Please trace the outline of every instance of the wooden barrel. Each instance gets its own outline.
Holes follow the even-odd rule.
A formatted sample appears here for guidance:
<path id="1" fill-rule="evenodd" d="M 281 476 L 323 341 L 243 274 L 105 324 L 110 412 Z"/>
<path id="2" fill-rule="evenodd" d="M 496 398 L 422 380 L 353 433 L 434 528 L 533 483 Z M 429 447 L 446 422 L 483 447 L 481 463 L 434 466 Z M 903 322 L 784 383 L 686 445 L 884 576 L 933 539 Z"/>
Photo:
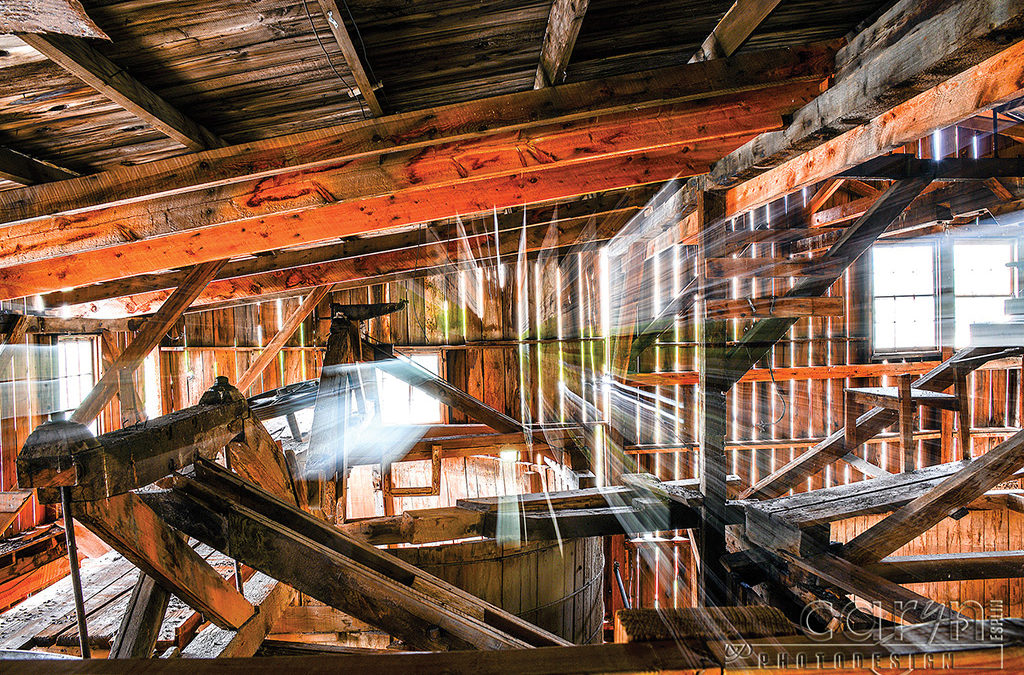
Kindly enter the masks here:
<path id="1" fill-rule="evenodd" d="M 603 617 L 602 581 L 604 566 L 604 556 L 601 538 L 563 540 L 561 549 L 557 541 L 531 542 L 516 546 L 499 545 L 493 541 L 481 541 L 388 550 L 393 554 L 450 583 L 577 644 L 600 642 Z"/>

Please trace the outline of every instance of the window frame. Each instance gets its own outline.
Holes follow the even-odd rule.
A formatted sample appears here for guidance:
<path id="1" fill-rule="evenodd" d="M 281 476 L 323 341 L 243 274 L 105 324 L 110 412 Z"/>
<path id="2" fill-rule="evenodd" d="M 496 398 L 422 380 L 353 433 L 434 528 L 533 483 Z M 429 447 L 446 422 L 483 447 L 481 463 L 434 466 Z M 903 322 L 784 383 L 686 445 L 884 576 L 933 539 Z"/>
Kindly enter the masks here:
<path id="1" fill-rule="evenodd" d="M 929 238 L 902 241 L 876 242 L 871 248 L 870 270 L 868 276 L 869 295 L 870 301 L 869 336 L 871 357 L 875 360 L 886 360 L 896 358 L 928 358 L 940 353 L 942 338 L 940 327 L 942 316 L 941 310 L 942 306 L 941 266 L 940 247 L 936 240 Z M 876 302 L 878 298 L 923 297 L 916 294 L 898 295 L 875 295 L 875 284 L 874 252 L 879 245 L 888 248 L 907 247 L 911 246 L 922 247 L 926 245 L 930 246 L 932 253 L 932 296 L 934 317 L 933 337 L 931 346 L 882 348 L 877 347 L 878 337 L 876 333 Z"/>
<path id="2" fill-rule="evenodd" d="M 1020 261 L 1024 258 L 1021 242 L 1009 235 L 992 235 L 957 238 L 924 237 L 902 241 L 878 241 L 871 247 L 872 255 L 876 246 L 894 247 L 931 245 L 933 253 L 933 297 L 935 305 L 935 318 L 934 347 L 924 348 L 904 348 L 882 349 L 877 347 L 877 340 L 875 320 L 877 298 L 905 297 L 875 294 L 875 271 L 872 256 L 867 282 L 871 308 L 869 323 L 870 352 L 872 360 L 890 360 L 895 358 L 914 359 L 934 358 L 940 355 L 944 347 L 959 349 L 956 345 L 956 330 L 957 324 L 956 303 L 958 299 L 971 297 L 986 298 L 1003 297 L 992 295 L 961 295 L 956 292 L 955 247 L 959 244 L 982 244 L 1003 243 L 1009 246 L 1011 251 L 1011 260 Z M 1020 288 L 1019 268 L 1010 268 L 1010 297 L 1015 297 Z"/>
<path id="3" fill-rule="evenodd" d="M 957 345 L 958 319 L 956 309 L 957 303 L 961 298 L 1006 299 L 1015 297 L 1018 289 L 1018 278 L 1016 272 L 1017 268 L 1008 268 L 1010 279 L 1008 295 L 992 295 L 960 294 L 957 289 L 955 281 L 956 273 L 955 263 L 957 246 L 961 246 L 1003 244 L 1010 250 L 1010 262 L 1020 261 L 1020 254 L 1018 242 L 1015 238 L 1004 236 L 987 236 L 983 237 L 965 238 L 951 242 L 950 251 L 952 285 L 951 300 L 952 315 L 951 322 L 951 346 L 955 349 L 962 348 L 967 345 Z"/>

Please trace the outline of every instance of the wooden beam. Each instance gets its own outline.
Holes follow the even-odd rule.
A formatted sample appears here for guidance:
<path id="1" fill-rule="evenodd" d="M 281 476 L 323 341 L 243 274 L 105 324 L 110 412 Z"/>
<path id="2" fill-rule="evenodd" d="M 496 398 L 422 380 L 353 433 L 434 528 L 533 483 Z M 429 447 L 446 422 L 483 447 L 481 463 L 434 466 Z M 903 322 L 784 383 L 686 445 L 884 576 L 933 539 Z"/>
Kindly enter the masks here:
<path id="1" fill-rule="evenodd" d="M 14 323 L 24 318 L 26 322 L 26 332 L 30 334 L 69 335 L 100 334 L 105 331 L 135 331 L 144 323 L 144 319 L 100 319 L 92 318 L 41 316 L 26 314 L 0 312 L 0 321 L 5 327 L 4 332 L 8 333 L 14 328 Z"/>
<path id="2" fill-rule="evenodd" d="M 748 92 L 803 81 L 819 81 L 831 72 L 833 47 L 819 44 L 808 47 L 778 49 L 741 55 L 734 58 L 522 92 L 341 125 L 107 171 L 54 186 L 34 186 L 0 193 L 0 210 L 6 223 L 108 204 L 113 193 L 124 200 L 158 196 L 170 192 L 212 188 L 229 183 L 332 164 L 404 150 L 420 150 L 430 146 L 593 117 L 725 96 L 743 100 Z"/>
<path id="3" fill-rule="evenodd" d="M 236 400 L 210 404 L 204 403 L 160 417 L 142 426 L 118 430 L 78 443 L 72 448 L 41 431 L 30 436 L 18 455 L 17 466 L 19 485 L 38 488 L 39 499 L 47 504 L 61 501 L 49 478 L 64 471 L 72 475 L 71 496 L 73 501 L 95 501 L 144 487 L 193 462 L 199 457 L 215 457 L 243 428 L 249 412 L 245 401 L 235 389 Z"/>
<path id="4" fill-rule="evenodd" d="M 0 178 L 23 185 L 29 185 L 64 180 L 76 177 L 77 173 L 31 157 L 12 149 L 0 146 Z"/>
<path id="5" fill-rule="evenodd" d="M 844 297 L 811 298 L 782 296 L 771 298 L 764 297 L 716 300 L 707 302 L 707 316 L 715 320 L 769 318 L 797 319 L 807 317 L 830 316 L 842 316 L 845 311 Z"/>
<path id="6" fill-rule="evenodd" d="M 254 178 L 208 191 L 183 192 L 75 214 L 75 237 L 40 238 L 39 229 L 54 218 L 11 225 L 0 243 L 0 250 L 17 241 L 22 248 L 9 252 L 17 258 L 35 260 L 5 267 L 0 275 L 0 294 L 24 295 L 104 281 L 221 258 L 321 242 L 400 225 L 487 212 L 502 208 L 663 181 L 674 175 L 697 175 L 712 161 L 764 129 L 777 128 L 785 111 L 813 95 L 812 88 L 803 82 L 788 94 L 759 92 L 760 103 L 753 107 L 750 98 L 738 102 L 692 105 L 674 115 L 665 110 L 625 113 L 594 121 L 573 123 L 445 145 L 436 152 L 400 151 L 378 158 L 362 157 L 327 167 L 294 172 L 272 182 Z M 125 240 L 125 227 L 132 229 L 133 241 Z M 48 251 L 57 257 L 38 259 Z"/>
<path id="7" fill-rule="evenodd" d="M 935 525 L 951 513 L 965 506 L 1003 481 L 1024 465 L 1024 430 L 1012 436 L 970 463 L 967 467 L 863 532 L 843 546 L 842 556 L 853 563 L 862 565 L 880 560 Z"/>
<path id="8" fill-rule="evenodd" d="M 553 0 L 542 44 L 540 61 L 535 78 L 534 88 L 537 89 L 562 83 L 565 78 L 567 67 L 590 0 Z"/>
<path id="9" fill-rule="evenodd" d="M 321 10 L 357 86 L 359 94 L 363 97 L 373 116 L 382 116 L 384 111 L 374 89 L 374 84 L 370 80 L 359 54 L 346 26 L 344 18 L 338 7 L 336 0 L 318 0 Z"/>
<path id="10" fill-rule="evenodd" d="M 130 658 L 147 659 L 153 655 L 160 629 L 171 595 L 151 577 L 145 574 L 140 574 L 128 602 L 128 607 L 110 649 L 109 659 L 126 659 Z"/>
<path id="11" fill-rule="evenodd" d="M 493 232 L 488 236 L 475 230 L 464 239 L 446 238 L 441 242 L 382 251 L 356 257 L 344 255 L 337 260 L 321 246 L 311 250 L 328 258 L 328 262 L 309 264 L 307 257 L 290 251 L 253 257 L 226 265 L 219 276 L 226 278 L 213 281 L 196 300 L 190 310 L 222 308 L 250 297 L 272 298 L 293 296 L 314 285 L 332 284 L 335 291 L 432 275 L 450 274 L 458 270 L 492 266 L 495 262 L 493 250 Z M 618 233 L 623 222 L 639 208 L 614 209 L 607 217 L 595 212 L 596 229 L 591 219 L 573 219 L 558 228 L 557 249 L 544 248 L 552 243 L 547 225 L 527 228 L 526 238 L 527 260 L 535 260 L 542 251 L 559 254 L 582 241 L 586 235 L 588 243 L 606 241 Z M 109 315 L 123 313 L 131 315 L 148 312 L 168 295 L 165 290 L 132 295 L 109 302 L 86 301 L 87 305 L 69 308 L 74 313 L 101 311 Z M 502 256 L 518 251 L 512 237 L 502 236 L 498 249 Z M 117 292 L 125 283 L 134 287 L 135 279 L 100 284 L 109 288 L 100 293 Z M 233 271 L 264 270 L 277 263 L 282 267 L 243 276 L 227 277 Z M 650 192 L 649 188 L 638 188 L 637 200 Z M 423 230 L 417 230 L 417 244 L 424 238 Z M 84 287 L 81 291 L 88 295 L 97 287 Z M 291 267 L 292 261 L 300 262 L 300 266 Z M 77 290 L 66 295 L 78 295 Z"/>
<path id="12" fill-rule="evenodd" d="M 225 146 L 224 141 L 185 115 L 90 45 L 82 38 L 52 34 L 19 34 L 23 41 L 109 99 L 171 138 L 192 150 L 201 150 Z"/>
<path id="13" fill-rule="evenodd" d="M 749 370 L 740 378 L 739 382 L 756 382 L 806 380 L 823 380 L 857 378 L 874 378 L 904 374 L 923 374 L 937 367 L 942 362 L 934 361 L 915 362 L 904 363 L 878 363 L 824 366 L 806 366 L 775 368 L 760 368 Z M 638 373 L 628 375 L 624 383 L 631 386 L 691 386 L 698 383 L 699 375 L 695 369 L 691 371 L 669 371 L 654 373 Z"/>
<path id="14" fill-rule="evenodd" d="M 127 493 L 100 501 L 76 503 L 74 507 L 76 518 L 140 569 L 214 623 L 226 628 L 238 628 L 253 614 L 253 606 L 191 548 L 182 535 L 171 529 L 135 493 Z"/>
<path id="15" fill-rule="evenodd" d="M 268 286 L 271 274 L 291 270 L 302 277 L 302 283 L 309 283 L 307 268 L 316 265 L 326 281 L 337 283 L 399 271 L 409 271 L 403 253 L 414 252 L 427 263 L 438 263 L 437 251 L 445 251 L 454 263 L 467 248 L 476 260 L 485 260 L 494 253 L 483 245 L 494 247 L 493 213 L 490 219 L 465 222 L 461 227 L 456 223 L 438 223 L 411 231 L 357 238 L 316 247 L 275 251 L 226 263 L 215 279 L 194 304 L 204 304 L 215 298 L 221 300 L 236 297 L 243 289 L 220 283 L 232 279 L 236 284 L 257 285 L 262 293 L 286 290 L 291 285 Z M 543 236 L 553 222 L 559 227 L 559 245 L 574 243 L 595 217 L 600 223 L 596 235 L 604 232 L 603 222 L 613 216 L 627 218 L 641 209 L 655 193 L 651 188 L 633 188 L 623 191 L 615 191 L 558 205 L 532 209 L 527 212 L 527 237 L 529 251 L 543 243 Z M 44 307 L 64 307 L 73 314 L 83 314 L 78 305 L 105 307 L 103 300 L 127 296 L 120 304 L 124 314 L 146 313 L 167 294 L 156 292 L 180 285 L 188 271 L 176 271 L 151 274 L 42 295 Z M 523 224 L 522 214 L 498 214 L 500 252 L 504 255 L 518 250 L 510 248 L 513 233 L 518 237 Z M 344 274 L 333 275 L 334 263 L 349 260 Z"/>
<path id="16" fill-rule="evenodd" d="M 323 285 L 315 288 L 305 297 L 301 304 L 284 319 L 279 330 L 263 349 L 258 356 L 238 379 L 236 385 L 238 389 L 244 392 L 248 390 L 271 362 L 275 359 L 282 348 L 305 319 L 328 294 L 332 287 L 328 285 Z"/>
<path id="17" fill-rule="evenodd" d="M 932 181 L 926 177 L 894 182 L 864 216 L 846 230 L 840 239 L 827 252 L 822 259 L 842 263 L 831 268 L 832 274 L 799 280 L 784 296 L 791 298 L 811 298 L 821 296 L 842 274 L 845 268 L 866 251 L 870 246 L 903 211 Z M 758 321 L 731 350 L 727 359 L 728 372 L 725 376 L 730 383 L 735 383 L 781 339 L 795 322 L 796 318 L 769 318 Z"/>
<path id="18" fill-rule="evenodd" d="M 708 259 L 706 263 L 705 273 L 710 278 L 752 277 L 757 278 L 777 278 L 815 276 L 829 271 L 830 263 L 808 258 L 739 258 L 728 257 Z"/>
<path id="19" fill-rule="evenodd" d="M 918 469 L 910 472 L 889 474 L 868 480 L 799 493 L 758 502 L 758 508 L 769 514 L 780 516 L 801 527 L 809 527 L 860 516 L 891 512 L 929 491 L 945 480 L 966 468 L 967 462 L 954 462 Z"/>
<path id="20" fill-rule="evenodd" d="M 1024 10 L 1012 0 L 987 0 L 969 3 L 946 0 L 924 6 L 914 0 L 900 0 L 837 53 L 838 71 L 835 84 L 808 105 L 796 112 L 787 130 L 761 136 L 717 163 L 710 172 L 714 183 L 724 186 L 778 164 L 843 133 L 869 119 L 888 127 L 884 143 L 902 144 L 893 133 L 899 125 L 890 116 L 876 117 L 926 90 L 949 86 L 943 81 L 1001 51 L 1008 41 L 1024 38 Z M 922 127 L 942 128 L 986 108 L 989 91 L 978 100 L 961 89 L 955 95 L 965 99 L 958 107 L 972 110 L 944 123 L 936 124 L 950 111 L 930 107 L 917 107 L 915 140 L 928 134 Z M 840 173 L 822 168 L 814 183 Z M 832 166 L 849 158 L 848 151 L 822 164 Z M 729 214 L 753 208 L 748 190 L 747 205 L 734 210 L 731 197 Z M 1002 86 L 1019 88 L 1016 77 Z"/>
<path id="21" fill-rule="evenodd" d="M 775 8 L 781 0 L 736 0 L 690 60 L 690 63 L 726 57 L 733 55 L 747 39 Z"/>
<path id="22" fill-rule="evenodd" d="M 728 190 L 727 200 L 730 213 L 740 213 L 767 203 L 775 198 L 826 179 L 875 157 L 896 149 L 984 110 L 1019 97 L 1023 91 L 1019 84 L 1024 76 L 1024 40 L 1007 48 L 984 61 L 892 108 L 886 113 L 830 139 L 785 162 L 765 162 L 764 153 L 758 153 L 758 161 L 775 167 Z M 735 159 L 755 145 L 749 144 L 721 162 L 721 172 L 727 173 L 726 164 L 736 164 Z"/>
<path id="23" fill-rule="evenodd" d="M 727 324 L 715 312 L 715 304 L 727 302 L 727 286 L 721 282 L 699 274 L 700 298 L 697 311 L 697 362 L 700 379 L 697 390 L 699 415 L 698 420 L 700 492 L 703 496 L 702 519 L 699 535 L 700 566 L 699 573 L 701 601 L 706 606 L 729 604 L 727 598 L 727 574 L 721 559 L 726 554 L 725 519 L 727 495 L 726 481 L 727 475 L 725 446 L 726 424 L 726 394 L 730 385 L 726 378 Z M 706 269 L 706 260 L 721 256 L 721 239 L 714 236 L 714 226 L 726 217 L 724 195 L 706 190 L 697 196 L 697 210 L 701 233 L 698 249 L 698 270 Z"/>
<path id="24" fill-rule="evenodd" d="M 833 177 L 826 180 L 821 185 L 807 202 L 805 208 L 806 212 L 810 214 L 816 214 L 821 208 L 844 184 L 843 179 Z"/>
<path id="25" fill-rule="evenodd" d="M 668 180 L 680 172 L 691 173 L 697 170 L 691 151 L 668 149 L 632 156 L 606 159 L 520 175 L 486 179 L 380 197 L 333 204 L 301 213 L 273 215 L 253 221 L 240 221 L 74 254 L 50 260 L 11 266 L 0 270 L 0 297 L 16 297 L 148 273 L 158 269 L 231 257 L 306 242 L 310 243 L 377 230 L 386 225 L 393 226 L 467 213 L 478 213 L 540 201 L 564 199 L 583 194 Z"/>
<path id="26" fill-rule="evenodd" d="M 876 575 L 848 561 L 828 553 L 824 553 L 808 558 L 804 558 L 782 551 L 778 555 L 797 568 L 821 578 L 849 593 L 873 602 L 877 602 L 904 623 L 914 624 L 959 616 L 945 606 L 897 584 Z"/>
<path id="27" fill-rule="evenodd" d="M 698 675 L 716 667 L 714 661 L 675 641 L 653 643 L 603 644 L 485 652 L 475 650 L 419 653 L 363 653 L 268 657 L 255 661 L 248 659 L 214 660 L 156 659 L 140 665 L 157 674 L 224 675 L 250 675 L 255 668 L 265 668 L 282 675 L 343 669 L 349 672 L 419 673 L 425 675 L 438 675 L 457 672 L 500 673 L 507 675 L 530 675 L 541 672 L 571 672 L 583 675 L 602 673 L 627 673 L 668 671 L 682 675 Z M 110 664 L 95 660 L 56 660 L 46 662 L 46 670 L 53 675 L 76 675 L 90 673 L 110 673 Z M 12 660 L 5 663 L 5 671 L 13 675 L 37 674 L 39 670 L 39 660 Z M 1007 656 L 1007 663 L 1015 667 L 1024 660 L 1011 651 Z"/>
<path id="28" fill-rule="evenodd" d="M 217 260 L 196 265 L 183 282 L 152 317 L 146 322 L 132 341 L 100 379 L 75 411 L 71 418 L 75 422 L 89 423 L 94 420 L 118 390 L 120 371 L 134 372 L 162 339 L 187 308 L 214 277 L 225 261 Z"/>
<path id="29" fill-rule="evenodd" d="M 1024 551 L 985 551 L 888 557 L 865 566 L 866 571 L 898 584 L 921 583 L 987 579 L 1012 579 L 1024 576 Z"/>
<path id="30" fill-rule="evenodd" d="M 347 536 L 335 527 L 277 499 L 208 462 L 197 462 L 191 477 L 176 478 L 173 492 L 155 495 L 154 503 L 164 517 L 193 536 L 218 549 L 230 550 L 239 560 L 357 618 L 377 626 L 402 639 L 415 648 L 450 648 L 458 645 L 486 649 L 566 644 L 563 640 L 451 586 L 378 549 Z"/>
<path id="31" fill-rule="evenodd" d="M 244 589 L 245 597 L 259 610 L 235 630 L 228 630 L 215 625 L 208 626 L 199 632 L 180 653 L 182 659 L 242 658 L 254 655 L 283 611 L 296 596 L 294 590 L 261 573 L 257 573 L 245 583 Z"/>

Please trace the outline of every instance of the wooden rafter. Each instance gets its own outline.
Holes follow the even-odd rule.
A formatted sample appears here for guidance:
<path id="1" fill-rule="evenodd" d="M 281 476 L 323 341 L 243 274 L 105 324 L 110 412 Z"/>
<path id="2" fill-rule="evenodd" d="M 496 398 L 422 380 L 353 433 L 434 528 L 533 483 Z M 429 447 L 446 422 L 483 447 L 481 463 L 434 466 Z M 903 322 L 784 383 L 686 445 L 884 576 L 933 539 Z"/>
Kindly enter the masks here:
<path id="1" fill-rule="evenodd" d="M 30 185 L 68 179 L 76 177 L 77 173 L 52 164 L 34 158 L 7 147 L 0 146 L 0 178 L 24 185 Z"/>
<path id="2" fill-rule="evenodd" d="M 90 45 L 82 38 L 49 34 L 20 34 L 20 38 L 29 45 L 96 90 L 100 93 L 176 141 L 193 150 L 202 150 L 226 145 L 221 139 L 185 115 Z"/>
<path id="3" fill-rule="evenodd" d="M 143 659 L 151 657 L 159 636 L 160 629 L 171 595 L 149 575 L 140 574 L 128 602 L 128 607 L 110 650 L 110 658 L 115 659 L 138 658 Z"/>
<path id="4" fill-rule="evenodd" d="M 705 40 L 690 61 L 695 62 L 731 56 L 747 39 L 775 8 L 781 0 L 736 0 Z"/>
<path id="5" fill-rule="evenodd" d="M 95 419 L 118 390 L 121 371 L 135 372 L 152 349 L 157 347 L 170 328 L 212 279 L 223 264 L 223 259 L 196 265 L 183 282 L 152 317 L 144 324 L 130 344 L 103 375 L 72 415 L 72 421 L 88 423 Z"/>
<path id="6" fill-rule="evenodd" d="M 305 319 L 327 295 L 331 289 L 331 285 L 318 286 L 310 292 L 298 307 L 289 314 L 283 321 L 280 329 L 263 349 L 257 359 L 252 362 L 243 374 L 238 377 L 236 385 L 241 391 L 247 391 L 250 387 L 274 359 L 298 327 Z"/>
<path id="7" fill-rule="evenodd" d="M 409 278 L 415 274 L 431 274 L 461 266 L 493 264 L 493 225 L 467 224 L 464 230 L 453 226 L 355 239 L 319 247 L 280 251 L 227 263 L 193 304 L 197 307 L 260 295 L 267 296 L 325 284 L 336 284 L 339 290 L 352 286 Z M 622 221 L 642 208 L 652 190 L 640 188 L 623 195 L 614 194 L 575 202 L 557 208 L 527 210 L 527 251 L 531 255 L 542 247 L 551 223 L 558 224 L 558 246 L 571 246 L 597 220 L 597 227 L 592 231 L 593 242 L 615 236 Z M 157 289 L 172 288 L 185 277 L 184 271 L 146 275 L 42 296 L 45 306 L 68 306 L 68 312 L 104 310 L 107 315 L 148 313 L 165 300 L 169 292 Z M 517 237 L 508 235 L 522 227 L 522 215 L 518 213 L 500 216 L 500 255 L 514 254 Z"/>
<path id="8" fill-rule="evenodd" d="M 980 457 L 972 460 L 968 466 L 878 523 L 869 528 L 843 546 L 842 556 L 853 563 L 862 564 L 876 562 L 932 527 L 950 514 L 965 506 L 1007 478 L 1024 465 L 1024 430 L 1012 436 Z"/>
<path id="9" fill-rule="evenodd" d="M 78 242 L 34 239 L 33 258 L 48 250 L 59 257 L 5 267 L 0 273 L 0 295 L 15 297 L 239 255 L 334 239 L 394 226 L 440 219 L 650 183 L 702 172 L 708 163 L 764 129 L 781 125 L 780 114 L 796 101 L 813 97 L 813 88 L 802 82 L 786 92 L 759 92 L 727 110 L 705 103 L 640 119 L 633 113 L 618 114 L 594 123 L 570 122 L 542 137 L 542 130 L 446 145 L 437 153 L 402 151 L 378 158 L 363 158 L 328 169 L 291 173 L 285 182 L 248 181 L 220 188 L 213 194 L 203 191 L 168 195 L 154 202 L 136 202 L 76 215 Z M 123 240 L 122 229 L 129 228 L 139 240 L 95 249 L 102 241 Z M 714 122 L 707 121 L 705 112 L 716 110 Z M 759 98 L 756 112 L 746 107 Z M 154 219 L 154 207 L 164 216 Z"/>
<path id="10" fill-rule="evenodd" d="M 801 154 L 809 146 L 818 145 L 846 129 L 857 128 L 865 119 L 886 127 L 884 143 L 894 146 L 926 136 L 932 129 L 946 126 L 973 115 L 991 105 L 986 100 L 999 96 L 1002 89 L 1019 89 L 1019 79 L 1003 72 L 997 76 L 1005 81 L 993 91 L 985 89 L 992 73 L 981 72 L 982 79 L 954 89 L 960 106 L 939 107 L 923 105 L 916 107 L 913 122 L 919 129 L 907 140 L 892 132 L 901 130 L 891 117 L 893 106 L 933 88 L 950 92 L 949 72 L 959 72 L 998 53 L 1006 43 L 1006 36 L 1024 36 L 1024 10 L 1012 0 L 987 0 L 967 3 L 949 0 L 925 6 L 914 0 L 901 0 L 837 54 L 836 84 L 795 113 L 786 130 L 760 136 L 715 164 L 710 174 L 714 183 L 724 186 L 749 177 Z M 820 166 L 814 182 L 837 175 L 838 170 L 827 171 L 837 163 L 851 160 L 848 148 Z M 737 208 L 730 199 L 730 214 L 750 208 L 753 204 Z M 810 183 L 803 183 L 772 195 L 783 194 Z M 971 90 L 984 92 L 979 98 L 966 93 Z M 1006 64 L 1011 71 L 1022 67 L 1018 64 Z M 950 81 L 960 80 L 968 74 L 964 72 Z M 966 112 L 951 116 L 958 107 Z M 853 161 L 853 165 L 866 161 L 867 157 Z M 949 119 L 945 124 L 935 124 L 942 118 Z"/>
<path id="11" fill-rule="evenodd" d="M 318 0 L 321 10 L 340 49 L 344 59 L 356 83 L 359 95 L 361 95 L 374 116 L 380 116 L 384 114 L 384 110 L 375 92 L 374 83 L 370 81 L 362 60 L 347 28 L 342 14 L 339 10 L 336 0 Z"/>
<path id="12" fill-rule="evenodd" d="M 553 0 L 543 40 L 540 61 L 535 78 L 534 88 L 538 89 L 560 83 L 564 80 L 569 61 L 590 0 Z"/>

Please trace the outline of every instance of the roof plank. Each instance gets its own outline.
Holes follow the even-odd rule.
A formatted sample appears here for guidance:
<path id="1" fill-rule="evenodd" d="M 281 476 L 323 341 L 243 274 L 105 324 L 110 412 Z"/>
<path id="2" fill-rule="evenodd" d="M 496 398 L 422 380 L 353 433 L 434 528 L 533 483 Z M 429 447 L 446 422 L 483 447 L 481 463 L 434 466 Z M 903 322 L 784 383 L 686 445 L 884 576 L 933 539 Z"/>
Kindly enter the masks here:
<path id="1" fill-rule="evenodd" d="M 19 34 L 23 41 L 108 98 L 178 142 L 193 150 L 202 150 L 226 145 L 221 139 L 185 115 L 81 38 L 51 34 Z"/>

